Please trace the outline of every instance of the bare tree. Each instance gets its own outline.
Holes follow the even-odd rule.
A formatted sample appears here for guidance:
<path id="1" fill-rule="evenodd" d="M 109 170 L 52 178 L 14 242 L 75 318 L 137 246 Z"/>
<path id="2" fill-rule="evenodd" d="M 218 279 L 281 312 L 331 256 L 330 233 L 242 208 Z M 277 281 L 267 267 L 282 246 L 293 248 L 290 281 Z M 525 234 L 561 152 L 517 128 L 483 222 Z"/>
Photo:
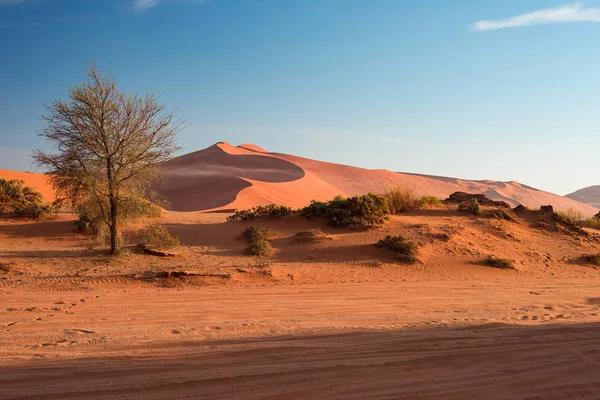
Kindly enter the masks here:
<path id="1" fill-rule="evenodd" d="M 58 199 L 76 209 L 84 204 L 96 210 L 97 217 L 107 225 L 110 233 L 111 254 L 116 254 L 119 250 L 118 240 L 121 221 L 125 221 L 135 207 L 146 195 L 150 183 L 159 178 L 157 167 L 172 157 L 179 148 L 175 145 L 175 137 L 182 125 L 172 112 L 168 112 L 155 95 L 140 96 L 127 94 L 119 90 L 113 78 L 100 72 L 94 64 L 83 71 L 88 75 L 86 81 L 69 89 L 69 100 L 57 101 L 46 107 L 48 112 L 43 118 L 45 125 L 38 134 L 54 146 L 56 152 L 52 154 L 37 150 L 34 154 L 35 162 L 46 169 Z"/>

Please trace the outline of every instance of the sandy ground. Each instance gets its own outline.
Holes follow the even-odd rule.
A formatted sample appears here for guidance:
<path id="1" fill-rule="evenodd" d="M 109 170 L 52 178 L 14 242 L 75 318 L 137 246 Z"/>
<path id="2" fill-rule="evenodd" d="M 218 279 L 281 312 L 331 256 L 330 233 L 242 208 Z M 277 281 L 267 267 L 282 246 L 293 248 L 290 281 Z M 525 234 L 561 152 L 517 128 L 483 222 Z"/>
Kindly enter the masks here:
<path id="1" fill-rule="evenodd" d="M 409 398 L 450 399 L 547 399 L 596 398 L 600 388 L 600 271 L 580 261 L 581 255 L 600 252 L 598 233 L 580 234 L 544 225 L 531 218 L 513 222 L 483 219 L 444 209 L 419 211 L 393 217 L 383 228 L 364 232 L 334 229 L 296 217 L 262 223 L 278 232 L 272 243 L 279 253 L 266 266 L 245 255 L 239 232 L 252 223 L 225 223 L 225 214 L 168 213 L 161 221 L 183 241 L 174 258 L 162 259 L 131 253 L 113 259 L 73 231 L 72 216 L 64 215 L 47 223 L 0 219 L 0 399 L 161 399 L 184 398 L 221 399 L 386 399 Z M 380 237 L 404 232 L 420 244 L 418 265 L 396 264 L 392 255 L 371 245 Z M 290 238 L 299 230 L 320 227 L 332 240 L 313 245 L 291 243 Z M 492 254 L 513 259 L 518 271 L 497 270 L 481 265 L 482 257 Z M 196 274 L 186 278 L 160 278 L 160 273 L 182 271 Z M 448 235 L 448 241 L 434 240 L 441 232 Z M 134 231 L 128 234 L 131 244 L 136 242 Z"/>

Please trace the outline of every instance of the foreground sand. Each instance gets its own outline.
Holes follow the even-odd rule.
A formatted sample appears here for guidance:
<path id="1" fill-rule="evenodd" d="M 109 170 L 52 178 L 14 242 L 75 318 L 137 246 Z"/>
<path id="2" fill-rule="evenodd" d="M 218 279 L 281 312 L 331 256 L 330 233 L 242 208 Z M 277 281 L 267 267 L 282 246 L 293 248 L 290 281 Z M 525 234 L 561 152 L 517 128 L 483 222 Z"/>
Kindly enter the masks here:
<path id="1" fill-rule="evenodd" d="M 0 398 L 88 399 L 249 398 L 491 398 L 593 398 L 600 388 L 600 316 L 597 285 L 585 280 L 543 282 L 511 279 L 496 282 L 466 281 L 248 287 L 163 288 L 87 282 L 80 289 L 56 290 L 49 286 L 2 289 L 0 297 L 4 309 L 0 312 Z"/>
<path id="2" fill-rule="evenodd" d="M 268 267 L 243 254 L 245 243 L 237 237 L 249 223 L 225 223 L 225 214 L 167 214 L 162 222 L 181 238 L 180 257 L 161 259 L 132 253 L 114 259 L 91 247 L 87 238 L 74 234 L 71 215 L 41 223 L 0 219 L 0 399 L 161 399 L 184 398 L 219 399 L 318 399 L 322 398 L 371 399 L 421 398 L 546 399 L 596 398 L 600 388 L 600 271 L 582 262 L 581 255 L 600 252 L 597 231 L 587 235 L 540 224 L 537 219 L 514 222 L 477 218 L 446 209 L 420 211 L 396 216 L 380 229 L 363 232 L 334 229 L 295 217 L 265 223 L 278 233 L 272 243 L 279 251 Z M 381 236 L 404 232 L 420 243 L 419 265 L 396 264 L 394 256 L 372 246 Z M 316 245 L 294 244 L 289 240 L 297 231 L 320 226 L 332 239 Z M 481 265 L 482 258 L 490 254 L 513 258 L 518 271 L 498 270 Z M 160 273 L 183 271 L 197 274 L 183 279 L 159 278 Z M 434 239 L 446 232 L 447 240 Z"/>

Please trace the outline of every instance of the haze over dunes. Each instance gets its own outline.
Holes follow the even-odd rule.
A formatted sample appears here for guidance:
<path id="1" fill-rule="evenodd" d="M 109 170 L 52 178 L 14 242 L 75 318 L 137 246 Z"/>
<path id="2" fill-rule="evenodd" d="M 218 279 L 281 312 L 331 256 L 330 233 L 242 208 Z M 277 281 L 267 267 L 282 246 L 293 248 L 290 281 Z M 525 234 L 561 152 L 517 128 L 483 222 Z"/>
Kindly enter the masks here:
<path id="1" fill-rule="evenodd" d="M 594 207 L 600 207 L 600 185 L 596 185 L 588 187 L 576 191 L 565 196 L 566 197 L 582 203 L 588 204 Z"/>
<path id="2" fill-rule="evenodd" d="M 350 196 L 371 192 L 380 193 L 392 187 L 403 185 L 410 188 L 418 195 L 431 195 L 444 198 L 456 191 L 484 194 L 493 199 L 506 201 L 514 205 L 521 204 L 533 208 L 551 203 L 556 209 L 575 208 L 588 217 L 598 212 L 595 208 L 564 197 L 529 187 L 516 182 L 478 181 L 395 172 L 387 170 L 372 170 L 318 161 L 286 154 L 270 153 L 256 145 L 246 144 L 236 147 L 224 142 L 220 142 L 206 149 L 178 157 L 164 165 L 165 182 L 155 189 L 170 201 L 172 209 L 176 211 L 198 211 L 214 209 L 242 209 L 274 203 L 297 207 L 305 206 L 312 200 L 328 200 L 337 195 Z"/>

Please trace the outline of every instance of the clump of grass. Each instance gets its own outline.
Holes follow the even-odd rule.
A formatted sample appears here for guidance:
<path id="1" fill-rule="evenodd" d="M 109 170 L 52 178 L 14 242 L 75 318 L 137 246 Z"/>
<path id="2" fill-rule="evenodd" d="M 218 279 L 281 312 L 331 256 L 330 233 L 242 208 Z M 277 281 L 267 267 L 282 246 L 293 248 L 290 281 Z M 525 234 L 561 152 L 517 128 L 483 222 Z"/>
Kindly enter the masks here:
<path id="1" fill-rule="evenodd" d="M 271 204 L 266 206 L 257 206 L 247 210 L 238 210 L 232 215 L 227 218 L 228 221 L 249 220 L 261 219 L 266 220 L 276 219 L 293 214 L 294 212 L 293 208 L 281 205 Z"/>
<path id="2" fill-rule="evenodd" d="M 583 227 L 585 227 L 600 230 L 600 218 L 596 217 L 586 219 L 585 221 L 580 221 L 576 224 Z"/>
<path id="3" fill-rule="evenodd" d="M 262 257 L 269 257 L 273 255 L 275 251 L 268 239 L 273 236 L 273 232 L 270 228 L 253 226 L 245 229 L 241 234 L 248 242 L 246 249 L 247 252 L 252 255 Z"/>
<path id="4" fill-rule="evenodd" d="M 176 246 L 180 245 L 180 240 L 176 236 L 172 235 L 166 227 L 162 225 L 157 224 L 153 224 L 138 232 L 138 235 L 144 245 L 150 248 L 159 249 L 169 249 Z"/>
<path id="5" fill-rule="evenodd" d="M 567 221 L 571 223 L 575 223 L 579 221 L 583 221 L 585 219 L 581 211 L 573 209 L 574 208 L 570 208 L 566 210 L 557 211 L 557 213 L 562 219 Z"/>
<path id="6" fill-rule="evenodd" d="M 442 201 L 438 198 L 434 196 L 422 196 L 418 201 L 417 203 L 419 208 L 430 208 L 439 207 L 443 206 L 443 205 Z"/>
<path id="7" fill-rule="evenodd" d="M 324 219 L 331 225 L 337 227 L 364 228 L 372 228 L 382 224 L 387 220 L 390 212 L 388 205 L 388 201 L 386 197 L 370 193 L 366 195 L 347 198 L 336 196 L 332 201 L 324 202 L 312 201 L 310 205 L 300 210 L 300 214 L 308 219 Z"/>
<path id="8" fill-rule="evenodd" d="M 477 216 L 481 215 L 482 211 L 480 204 L 476 198 L 471 198 L 470 200 L 460 203 L 458 207 L 459 211 L 465 211 Z"/>
<path id="9" fill-rule="evenodd" d="M 376 246 L 380 248 L 384 248 L 394 252 L 400 262 L 413 263 L 417 262 L 418 247 L 417 243 L 412 240 L 404 234 L 399 234 L 401 235 L 393 236 L 389 235 L 377 242 Z"/>
<path id="10" fill-rule="evenodd" d="M 396 214 L 417 209 L 419 205 L 419 201 L 416 197 L 411 189 L 403 186 L 397 186 L 396 188 L 385 190 L 384 196 L 388 202 L 389 209 L 392 214 Z"/>
<path id="11" fill-rule="evenodd" d="M 494 268 L 503 269 L 516 269 L 512 260 L 503 258 L 499 258 L 495 256 L 488 256 L 484 261 L 484 265 L 486 265 Z"/>
<path id="12" fill-rule="evenodd" d="M 292 243 L 321 243 L 332 239 L 325 234 L 319 229 L 312 229 L 305 231 L 301 231 L 295 234 L 292 238 Z"/>

